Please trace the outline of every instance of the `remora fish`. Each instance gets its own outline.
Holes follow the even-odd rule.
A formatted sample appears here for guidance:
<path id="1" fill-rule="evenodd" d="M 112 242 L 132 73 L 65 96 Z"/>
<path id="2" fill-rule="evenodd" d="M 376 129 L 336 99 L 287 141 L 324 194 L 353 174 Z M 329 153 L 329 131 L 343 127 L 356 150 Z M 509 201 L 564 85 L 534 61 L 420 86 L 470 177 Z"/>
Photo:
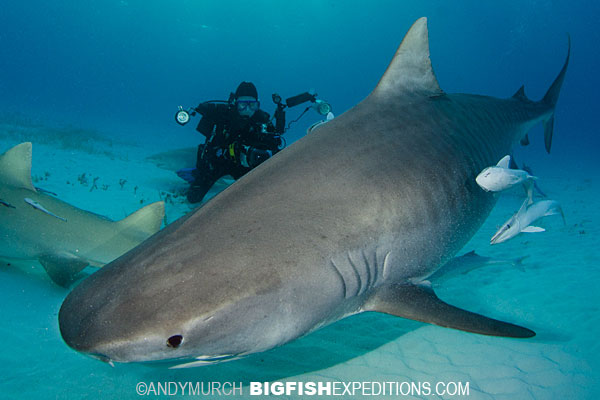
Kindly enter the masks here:
<path id="1" fill-rule="evenodd" d="M 529 180 L 537 179 L 536 177 L 532 176 L 523 170 L 509 168 L 511 157 L 507 155 L 499 161 L 497 166 L 487 167 L 476 177 L 476 181 L 480 187 L 487 191 L 497 192 L 506 190 L 519 184 L 523 184 Z"/>
<path id="2" fill-rule="evenodd" d="M 410 283 L 426 277 L 455 255 L 481 226 L 495 203 L 495 196 L 480 189 L 474 179 L 480 171 L 506 154 L 537 123 L 544 122 L 547 151 L 551 144 L 554 109 L 567 66 L 567 62 L 543 99 L 537 103 L 519 95 L 504 99 L 465 94 L 446 94 L 440 89 L 430 64 L 426 18 L 421 18 L 411 27 L 376 89 L 361 103 L 307 135 L 259 166 L 196 211 L 170 225 L 150 239 L 83 281 L 66 297 L 59 314 L 60 333 L 68 346 L 104 361 L 133 362 L 160 360 L 198 360 L 181 366 L 192 366 L 228 360 L 277 347 L 337 320 L 360 312 L 376 311 L 481 334 L 524 338 L 534 336 L 534 331 L 456 308 L 438 299 L 429 287 Z"/>
<path id="3" fill-rule="evenodd" d="M 460 256 L 455 257 L 442 266 L 433 274 L 426 279 L 436 285 L 444 281 L 457 276 L 466 274 L 476 269 L 493 265 L 509 265 L 517 268 L 523 271 L 522 261 L 529 256 L 524 256 L 513 259 L 497 259 L 479 255 L 475 251 L 471 251 Z"/>
<path id="4" fill-rule="evenodd" d="M 0 156 L 0 194 L 2 207 L 0 207 L 0 257 L 10 259 L 38 260 L 54 282 L 62 286 L 69 286 L 80 271 L 89 265 L 99 267 L 113 260 L 138 244 L 159 230 L 164 213 L 164 202 L 159 202 L 148 205 L 120 221 L 114 221 L 80 209 L 46 194 L 32 185 L 31 174 L 32 144 L 28 142 L 17 145 Z"/>
<path id="5" fill-rule="evenodd" d="M 67 222 L 67 220 L 63 217 L 61 217 L 49 211 L 44 207 L 36 201 L 29 198 L 24 198 L 25 202 L 30 205 L 34 208 L 39 210 L 49 215 L 61 220 L 65 222 Z"/>
<path id="6" fill-rule="evenodd" d="M 561 214 L 564 223 L 565 219 L 564 214 L 558 202 L 553 200 L 543 200 L 531 204 L 531 199 L 527 197 L 524 201 L 518 212 L 512 216 L 509 220 L 505 222 L 492 238 L 490 244 L 497 244 L 508 240 L 522 232 L 532 233 L 545 231 L 545 229 L 530 225 L 537 220 L 545 216 Z"/>

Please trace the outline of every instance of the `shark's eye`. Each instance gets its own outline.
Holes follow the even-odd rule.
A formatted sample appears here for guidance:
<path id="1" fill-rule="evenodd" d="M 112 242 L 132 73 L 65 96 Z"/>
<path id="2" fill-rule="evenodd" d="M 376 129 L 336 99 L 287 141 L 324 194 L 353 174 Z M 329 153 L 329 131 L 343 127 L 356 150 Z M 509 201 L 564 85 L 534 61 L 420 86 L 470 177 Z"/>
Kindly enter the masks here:
<path id="1" fill-rule="evenodd" d="M 169 337 L 167 340 L 167 346 L 173 348 L 178 348 L 182 342 L 183 341 L 183 337 L 180 335 L 176 335 Z"/>

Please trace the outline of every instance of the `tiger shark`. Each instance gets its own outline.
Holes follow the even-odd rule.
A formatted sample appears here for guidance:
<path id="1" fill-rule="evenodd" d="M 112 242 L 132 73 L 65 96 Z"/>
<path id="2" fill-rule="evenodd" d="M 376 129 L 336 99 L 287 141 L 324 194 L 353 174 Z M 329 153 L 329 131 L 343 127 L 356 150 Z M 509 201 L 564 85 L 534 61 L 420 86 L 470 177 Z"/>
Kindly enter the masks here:
<path id="1" fill-rule="evenodd" d="M 128 251 L 159 230 L 164 216 L 164 202 L 158 202 L 150 204 L 120 221 L 115 222 L 101 216 L 77 208 L 52 196 L 33 186 L 31 179 L 32 143 L 26 142 L 13 147 L 0 156 L 0 238 L 0 257 L 10 259 L 38 260 L 54 282 L 62 286 L 67 286 L 71 284 L 79 272 L 89 265 L 100 267 Z"/>
<path id="2" fill-rule="evenodd" d="M 454 307 L 438 298 L 424 280 L 454 256 L 480 227 L 495 204 L 495 197 L 477 186 L 475 178 L 483 168 L 497 162 L 537 123 L 545 123 L 546 148 L 550 149 L 554 110 L 568 62 L 541 101 L 528 100 L 521 89 L 511 98 L 503 99 L 467 94 L 446 94 L 440 87 L 431 67 L 426 18 L 414 22 L 374 91 L 350 110 L 316 129 L 241 178 L 202 207 L 185 216 L 80 283 L 64 300 L 58 316 L 63 341 L 76 350 L 109 363 L 169 360 L 176 367 L 188 367 L 226 361 L 275 348 L 333 322 L 360 312 L 375 311 L 479 334 L 519 338 L 535 336 L 532 330 Z"/>

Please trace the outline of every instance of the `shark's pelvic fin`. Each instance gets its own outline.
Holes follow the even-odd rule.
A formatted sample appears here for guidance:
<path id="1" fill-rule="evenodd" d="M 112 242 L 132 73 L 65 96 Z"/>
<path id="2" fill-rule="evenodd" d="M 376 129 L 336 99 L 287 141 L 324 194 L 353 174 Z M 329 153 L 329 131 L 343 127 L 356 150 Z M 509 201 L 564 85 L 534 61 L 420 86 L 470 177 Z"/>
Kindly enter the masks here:
<path id="1" fill-rule="evenodd" d="M 373 92 L 373 95 L 391 97 L 404 92 L 416 92 L 428 95 L 438 95 L 443 94 L 433 71 L 430 58 L 428 37 L 427 20 L 424 16 L 418 20 L 413 24 L 400 45 L 386 71 Z"/>
<path id="2" fill-rule="evenodd" d="M 24 142 L 10 149 L 0 156 L 0 183 L 30 190 L 36 192 L 31 180 L 32 142 Z"/>
<path id="3" fill-rule="evenodd" d="M 146 238 L 157 232 L 159 230 L 162 223 L 165 211 L 164 201 L 157 201 L 159 202 L 152 203 L 140 209 L 116 223 L 119 225 L 118 229 L 126 230 L 130 230 L 133 232 Z"/>
<path id="4" fill-rule="evenodd" d="M 535 332 L 519 326 L 493 319 L 449 305 L 438 298 L 431 288 L 423 285 L 403 284 L 396 284 L 381 287 L 373 297 L 368 300 L 363 309 L 365 311 L 376 311 L 450 328 L 487 335 L 521 338 L 535 337 Z"/>
<path id="5" fill-rule="evenodd" d="M 547 153 L 550 153 L 552 141 L 554 124 L 554 112 L 551 117 L 543 123 L 544 131 L 544 142 Z"/>
<path id="6" fill-rule="evenodd" d="M 84 269 L 89 264 L 87 261 L 72 255 L 66 254 L 50 254 L 39 258 L 39 261 L 45 269 L 51 279 L 57 284 L 63 287 L 68 287 L 75 281 L 76 275 Z"/>

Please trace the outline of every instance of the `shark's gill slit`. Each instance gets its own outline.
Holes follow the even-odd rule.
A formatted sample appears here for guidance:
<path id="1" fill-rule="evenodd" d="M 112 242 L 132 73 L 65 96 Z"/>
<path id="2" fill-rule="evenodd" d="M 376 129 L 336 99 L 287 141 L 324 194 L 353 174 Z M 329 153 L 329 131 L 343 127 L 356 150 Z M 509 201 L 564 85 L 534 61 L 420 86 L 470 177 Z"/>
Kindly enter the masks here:
<path id="1" fill-rule="evenodd" d="M 181 335 L 173 335 L 167 339 L 167 346 L 173 348 L 178 348 L 181 344 L 183 341 L 183 336 Z"/>

